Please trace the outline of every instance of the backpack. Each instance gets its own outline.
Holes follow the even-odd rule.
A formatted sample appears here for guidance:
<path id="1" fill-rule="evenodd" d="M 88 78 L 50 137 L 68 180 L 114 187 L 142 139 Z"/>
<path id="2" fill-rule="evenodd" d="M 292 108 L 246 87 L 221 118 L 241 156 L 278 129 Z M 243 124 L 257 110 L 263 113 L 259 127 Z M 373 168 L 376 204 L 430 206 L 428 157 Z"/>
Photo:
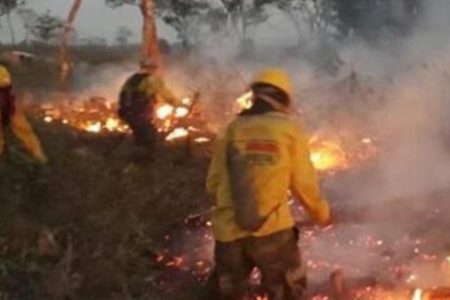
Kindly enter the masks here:
<path id="1" fill-rule="evenodd" d="M 145 91 L 139 91 L 139 85 L 149 76 L 148 74 L 136 73 L 129 78 L 125 84 L 119 96 L 119 109 L 118 113 L 121 118 L 126 120 L 140 115 L 145 116 L 149 115 L 150 104 L 150 100 L 148 96 Z"/>
<path id="2" fill-rule="evenodd" d="M 230 189 L 232 202 L 234 207 L 235 215 L 235 220 L 237 224 L 241 229 L 252 232 L 258 231 L 264 224 L 272 213 L 276 211 L 281 205 L 281 203 L 275 207 L 265 216 L 261 216 L 259 212 L 258 203 L 254 189 L 252 176 L 250 170 L 251 166 L 245 156 L 240 153 L 238 148 L 233 143 L 232 139 L 229 138 L 226 147 L 226 164 Z M 233 133 L 232 128 L 229 133 L 231 137 Z"/>

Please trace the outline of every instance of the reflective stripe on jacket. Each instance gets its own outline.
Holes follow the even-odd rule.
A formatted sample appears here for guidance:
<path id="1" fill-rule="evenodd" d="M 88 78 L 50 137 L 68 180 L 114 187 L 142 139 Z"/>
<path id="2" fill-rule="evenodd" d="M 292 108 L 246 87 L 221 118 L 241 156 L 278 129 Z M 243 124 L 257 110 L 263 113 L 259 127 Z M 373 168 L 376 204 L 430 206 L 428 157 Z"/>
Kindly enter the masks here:
<path id="1" fill-rule="evenodd" d="M 316 173 L 309 157 L 309 152 L 306 135 L 296 121 L 284 114 L 275 112 L 265 113 L 265 114 L 250 116 L 240 116 L 227 127 L 224 137 L 219 141 L 213 155 L 208 174 L 207 183 L 207 190 L 214 197 L 216 209 L 214 210 L 212 219 L 214 236 L 219 241 L 226 242 L 249 236 L 265 236 L 294 226 L 294 222 L 287 199 L 289 190 L 302 203 L 315 219 L 322 223 L 329 219 L 329 209 L 327 201 L 321 197 Z M 263 226 L 254 232 L 242 230 L 236 223 L 226 163 L 226 148 L 230 141 L 250 163 L 250 172 L 260 215 L 268 217 Z M 233 135 L 228 134 L 232 131 Z"/>

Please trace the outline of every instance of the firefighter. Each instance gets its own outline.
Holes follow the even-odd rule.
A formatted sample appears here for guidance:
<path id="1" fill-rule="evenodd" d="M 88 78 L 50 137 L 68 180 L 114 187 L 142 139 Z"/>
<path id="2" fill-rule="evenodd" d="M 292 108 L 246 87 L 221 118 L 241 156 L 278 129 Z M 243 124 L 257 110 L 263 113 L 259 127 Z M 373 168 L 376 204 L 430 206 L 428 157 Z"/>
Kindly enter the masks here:
<path id="1" fill-rule="evenodd" d="M 262 276 L 262 283 L 271 300 L 301 299 L 306 285 L 306 275 L 301 260 L 297 243 L 298 235 L 287 199 L 288 191 L 302 203 L 318 224 L 328 224 L 330 216 L 329 204 L 320 193 L 316 172 L 310 160 L 306 134 L 289 114 L 292 107 L 292 85 L 289 77 L 283 70 L 275 69 L 262 70 L 255 78 L 251 86 L 253 94 L 253 107 L 244 111 L 228 125 L 213 154 L 207 178 L 207 191 L 212 196 L 215 208 L 212 217 L 212 227 L 216 243 L 214 252 L 216 268 L 209 285 L 209 292 L 215 291 L 209 298 L 241 300 L 247 289 L 249 275 L 255 266 L 260 269 Z"/>
<path id="2" fill-rule="evenodd" d="M 155 105 L 162 103 L 167 103 L 175 106 L 178 105 L 178 101 L 170 90 L 166 86 L 162 78 L 157 75 L 158 65 L 150 60 L 146 59 L 141 61 L 140 66 L 140 71 L 132 75 L 125 83 L 120 93 L 119 106 L 119 115 L 129 126 L 133 133 L 136 145 L 149 148 L 153 148 L 157 138 L 157 129 L 152 123 L 152 118 L 154 114 Z"/>
<path id="3" fill-rule="evenodd" d="M 44 164 L 48 161 L 42 149 L 41 144 L 17 103 L 12 88 L 12 83 L 10 74 L 6 67 L 0 65 L 0 118 L 1 122 L 0 127 L 0 156 L 2 156 L 7 148 L 5 137 L 5 130 L 9 128 L 22 143 L 25 148 L 39 163 Z"/>

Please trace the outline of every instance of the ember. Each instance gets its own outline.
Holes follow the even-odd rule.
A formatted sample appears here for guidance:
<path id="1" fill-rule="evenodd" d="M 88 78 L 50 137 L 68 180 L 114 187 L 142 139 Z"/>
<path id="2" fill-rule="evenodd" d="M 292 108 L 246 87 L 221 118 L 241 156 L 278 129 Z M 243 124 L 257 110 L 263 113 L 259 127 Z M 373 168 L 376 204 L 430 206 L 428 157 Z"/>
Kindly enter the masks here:
<path id="1" fill-rule="evenodd" d="M 172 115 L 174 111 L 174 107 L 172 105 L 167 104 L 160 106 L 156 111 L 156 115 L 158 119 L 162 120 L 166 119 Z"/>
<path id="2" fill-rule="evenodd" d="M 181 138 L 186 137 L 189 135 L 189 131 L 187 129 L 180 127 L 176 128 L 171 132 L 171 133 L 166 136 L 166 140 L 169 141 L 170 141 Z"/>
<path id="3" fill-rule="evenodd" d="M 94 123 L 88 122 L 86 125 L 85 130 L 92 133 L 97 133 L 101 132 L 102 128 L 102 126 L 101 122 L 92 122 Z"/>
<path id="4" fill-rule="evenodd" d="M 412 299 L 413 300 L 422 300 L 423 294 L 423 290 L 421 289 L 416 289 L 413 294 Z"/>
<path id="5" fill-rule="evenodd" d="M 95 134 L 98 134 L 106 132 L 128 132 L 128 126 L 121 122 L 117 116 L 117 108 L 112 104 L 107 102 L 104 98 L 94 97 L 83 103 L 59 103 L 45 104 L 41 105 L 40 110 L 43 116 L 44 122 L 49 123 L 58 122 L 80 130 Z"/>

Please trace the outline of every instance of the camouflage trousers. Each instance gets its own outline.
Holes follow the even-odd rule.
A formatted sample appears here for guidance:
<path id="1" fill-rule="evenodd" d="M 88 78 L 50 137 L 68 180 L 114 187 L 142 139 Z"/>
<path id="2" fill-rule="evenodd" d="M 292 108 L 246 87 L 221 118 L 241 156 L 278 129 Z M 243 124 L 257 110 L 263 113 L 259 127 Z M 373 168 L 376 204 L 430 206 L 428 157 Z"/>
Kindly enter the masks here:
<path id="1" fill-rule="evenodd" d="M 249 284 L 249 275 L 256 266 L 260 270 L 262 277 L 262 284 L 264 289 L 268 294 L 270 300 L 297 300 L 302 299 L 306 286 L 306 275 L 302 263 L 297 243 L 298 241 L 298 235 L 296 231 L 292 230 L 286 230 L 263 237 L 250 237 L 231 242 L 216 242 L 215 253 L 215 257 L 216 269 L 210 280 L 209 287 L 209 299 L 238 300 L 242 300 L 248 290 Z"/>

